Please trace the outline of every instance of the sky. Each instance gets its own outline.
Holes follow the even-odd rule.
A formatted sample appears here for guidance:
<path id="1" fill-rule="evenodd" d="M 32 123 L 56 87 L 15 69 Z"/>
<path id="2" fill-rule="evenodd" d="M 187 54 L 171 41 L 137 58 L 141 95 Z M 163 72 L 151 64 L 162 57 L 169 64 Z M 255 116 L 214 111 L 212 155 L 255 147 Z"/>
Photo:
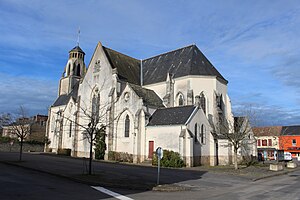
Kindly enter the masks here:
<path id="1" fill-rule="evenodd" d="M 53 0 L 49 1 L 31 0 L 0 0 L 0 113 L 15 113 L 21 105 L 25 107 L 31 115 L 38 114 L 47 114 L 47 110 L 57 97 L 58 83 L 68 59 L 68 51 L 77 45 L 78 28 L 80 31 L 80 46 L 85 52 L 87 65 L 99 41 L 106 46 L 135 58 L 143 59 L 192 44 L 196 45 L 228 81 L 228 93 L 231 99 L 232 108 L 235 115 L 243 115 L 242 111 L 252 109 L 259 117 L 259 125 L 300 125 L 300 17 L 300 4 L 298 0 L 279 1 L 275 0 L 250 0 L 246 1 L 216 0 L 209 1 L 203 0 L 178 1 L 170 0 L 151 1 L 143 0 L 109 0 L 105 1 Z"/>

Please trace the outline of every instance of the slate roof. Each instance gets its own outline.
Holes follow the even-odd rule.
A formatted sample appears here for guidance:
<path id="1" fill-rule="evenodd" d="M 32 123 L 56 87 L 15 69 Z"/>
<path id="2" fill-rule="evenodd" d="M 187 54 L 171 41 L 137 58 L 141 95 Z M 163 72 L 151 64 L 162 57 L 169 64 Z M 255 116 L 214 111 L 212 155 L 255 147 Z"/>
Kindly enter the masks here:
<path id="1" fill-rule="evenodd" d="M 192 45 L 185 47 L 172 51 L 150 58 L 143 60 L 143 83 L 146 85 L 165 81 L 168 73 L 174 74 L 174 78 L 182 77 L 188 75 L 200 75 L 215 76 L 221 81 L 227 84 L 228 82 L 217 70 L 204 55 L 197 47 L 196 45 Z"/>
<path id="2" fill-rule="evenodd" d="M 260 136 L 278 136 L 280 135 L 282 130 L 282 126 L 269 126 L 265 127 L 253 127 L 252 130 L 255 136 L 259 137 Z"/>
<path id="3" fill-rule="evenodd" d="M 129 84 L 131 88 L 135 91 L 136 94 L 143 99 L 144 104 L 151 106 L 158 107 L 164 107 L 163 102 L 160 98 L 154 91 L 149 89 L 143 88 L 141 86 L 132 84 Z"/>
<path id="4" fill-rule="evenodd" d="M 185 124 L 193 112 L 196 108 L 194 105 L 190 105 L 188 106 L 175 107 L 167 108 L 157 109 L 150 118 L 148 125 L 148 126 L 165 125 L 178 125 Z"/>
<path id="5" fill-rule="evenodd" d="M 289 135 L 291 136 L 296 135 L 300 135 L 300 125 L 296 126 L 278 126 L 260 127 L 255 127 L 252 129 L 255 136 L 272 136 Z"/>
<path id="6" fill-rule="evenodd" d="M 60 95 L 53 104 L 52 107 L 64 105 L 66 105 L 71 97 L 73 97 L 76 102 L 77 98 L 79 85 L 79 81 L 77 84 L 75 84 L 71 92 L 67 95 L 66 94 L 64 95 Z"/>
<path id="7" fill-rule="evenodd" d="M 72 51 L 76 52 L 80 52 L 84 54 L 85 54 L 83 50 L 78 46 L 76 46 L 71 50 L 68 52 L 74 52 Z"/>
<path id="8" fill-rule="evenodd" d="M 112 67 L 117 69 L 118 76 L 120 80 L 129 81 L 127 82 L 139 85 L 140 85 L 140 60 L 133 58 L 118 52 L 109 48 L 103 46 L 104 51 Z"/>
<path id="9" fill-rule="evenodd" d="M 300 135 L 300 126 L 283 126 L 282 129 L 282 135 L 292 135 L 290 136 L 296 135 Z"/>

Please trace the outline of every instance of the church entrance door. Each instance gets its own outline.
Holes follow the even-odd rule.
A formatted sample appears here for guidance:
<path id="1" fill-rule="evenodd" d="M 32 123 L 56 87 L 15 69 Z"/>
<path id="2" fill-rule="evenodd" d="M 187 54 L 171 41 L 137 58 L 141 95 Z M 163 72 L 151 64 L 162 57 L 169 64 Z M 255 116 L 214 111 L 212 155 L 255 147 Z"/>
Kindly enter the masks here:
<path id="1" fill-rule="evenodd" d="M 154 141 L 149 141 L 149 147 L 148 158 L 152 159 L 154 150 Z"/>

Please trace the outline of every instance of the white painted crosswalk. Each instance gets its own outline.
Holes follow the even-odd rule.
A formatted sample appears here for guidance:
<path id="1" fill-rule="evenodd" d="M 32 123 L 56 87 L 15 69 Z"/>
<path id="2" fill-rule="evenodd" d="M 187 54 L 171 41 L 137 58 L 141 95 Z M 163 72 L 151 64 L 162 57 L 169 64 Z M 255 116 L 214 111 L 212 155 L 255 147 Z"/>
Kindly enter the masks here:
<path id="1" fill-rule="evenodd" d="M 93 188 L 101 192 L 111 196 L 117 199 L 124 200 L 133 200 L 133 199 L 120 194 L 114 192 L 102 187 L 98 186 L 90 186 Z"/>

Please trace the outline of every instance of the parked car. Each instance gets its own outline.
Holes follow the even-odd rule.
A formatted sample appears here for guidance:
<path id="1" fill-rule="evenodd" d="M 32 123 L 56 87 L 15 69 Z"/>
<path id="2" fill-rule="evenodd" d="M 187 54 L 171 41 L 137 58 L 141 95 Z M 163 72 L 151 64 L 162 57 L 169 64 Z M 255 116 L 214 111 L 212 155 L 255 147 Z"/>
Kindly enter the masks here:
<path id="1" fill-rule="evenodd" d="M 292 154 L 289 152 L 284 152 L 284 161 L 291 161 L 292 159 Z"/>

